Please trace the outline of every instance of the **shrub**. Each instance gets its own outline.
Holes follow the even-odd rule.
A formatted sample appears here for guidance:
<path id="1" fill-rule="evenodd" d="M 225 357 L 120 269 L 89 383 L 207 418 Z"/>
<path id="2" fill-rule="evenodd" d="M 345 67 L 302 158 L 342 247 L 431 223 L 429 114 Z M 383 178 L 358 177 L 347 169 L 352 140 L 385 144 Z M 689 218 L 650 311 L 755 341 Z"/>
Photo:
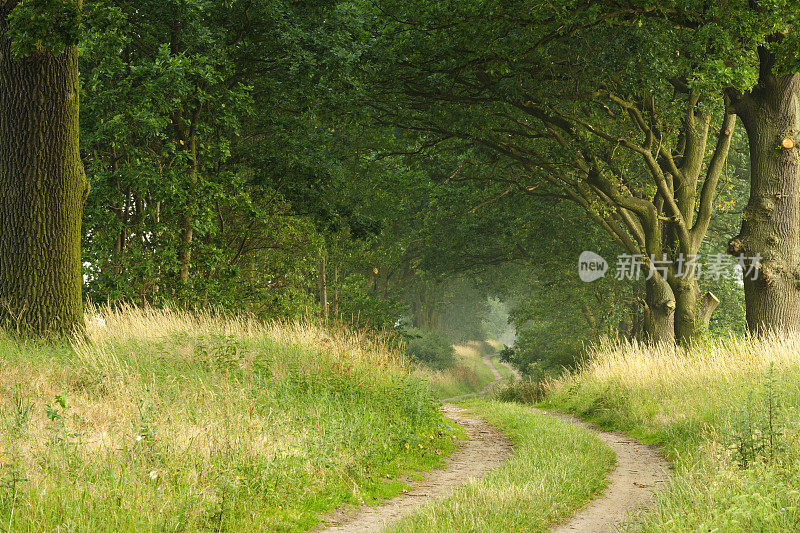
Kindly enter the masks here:
<path id="1" fill-rule="evenodd" d="M 528 378 L 526 378 L 498 389 L 495 395 L 498 400 L 506 402 L 515 402 L 525 404 L 532 404 L 537 403 L 544 398 L 545 392 L 542 381 Z"/>
<path id="2" fill-rule="evenodd" d="M 454 351 L 452 346 L 446 338 L 439 334 L 431 331 L 409 330 L 406 334 L 406 355 L 411 359 L 419 362 L 431 368 L 438 370 L 452 367 L 454 364 Z"/>

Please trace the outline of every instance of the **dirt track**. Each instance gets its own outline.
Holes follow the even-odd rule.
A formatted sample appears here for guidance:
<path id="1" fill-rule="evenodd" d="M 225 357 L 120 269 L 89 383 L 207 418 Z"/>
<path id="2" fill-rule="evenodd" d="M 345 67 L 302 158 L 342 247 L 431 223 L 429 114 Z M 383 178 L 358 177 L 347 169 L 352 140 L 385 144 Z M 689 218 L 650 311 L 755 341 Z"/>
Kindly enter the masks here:
<path id="1" fill-rule="evenodd" d="M 514 452 L 511 443 L 500 431 L 479 420 L 464 416 L 464 410 L 446 402 L 443 407 L 444 415 L 463 426 L 466 438 L 448 460 L 444 469 L 427 472 L 422 481 L 414 484 L 410 490 L 377 506 L 338 511 L 326 517 L 327 528 L 319 530 L 325 532 L 375 532 L 407 515 L 426 502 L 444 497 L 470 479 L 483 477 L 503 463 Z M 650 505 L 655 491 L 668 477 L 669 465 L 654 448 L 620 434 L 602 431 L 576 418 L 536 409 L 531 410 L 543 415 L 559 417 L 594 433 L 614 450 L 617 456 L 615 468 L 609 475 L 609 485 L 603 495 L 585 506 L 568 522 L 554 529 L 555 533 L 573 532 L 596 533 L 611 531 L 642 509 Z M 487 394 L 503 380 L 489 358 L 483 359 L 496 378 L 478 393 L 459 396 L 444 401 L 454 401 Z M 516 380 L 520 379 L 519 373 L 509 365 L 501 363 L 512 371 Z"/>
<path id="2" fill-rule="evenodd" d="M 374 507 L 364 507 L 357 509 L 350 515 L 343 513 L 339 516 L 332 516 L 328 518 L 329 527 L 323 532 L 375 532 L 405 516 L 427 501 L 442 498 L 472 478 L 480 478 L 501 465 L 511 454 L 513 450 L 510 441 L 496 429 L 479 420 L 463 416 L 464 410 L 451 404 L 444 404 L 443 413 L 463 427 L 466 438 L 448 460 L 444 469 L 431 471 L 425 474 L 423 481 L 414 484 L 410 490 L 395 498 Z"/>
<path id="3" fill-rule="evenodd" d="M 669 477 L 669 464 L 654 448 L 621 434 L 602 431 L 592 425 L 573 417 L 536 410 L 541 413 L 562 418 L 595 434 L 615 452 L 617 459 L 614 470 L 608 476 L 609 485 L 602 496 L 586 505 L 568 522 L 554 529 L 554 533 L 580 532 L 585 533 L 602 533 L 614 530 L 642 510 L 652 505 L 654 494 Z"/>

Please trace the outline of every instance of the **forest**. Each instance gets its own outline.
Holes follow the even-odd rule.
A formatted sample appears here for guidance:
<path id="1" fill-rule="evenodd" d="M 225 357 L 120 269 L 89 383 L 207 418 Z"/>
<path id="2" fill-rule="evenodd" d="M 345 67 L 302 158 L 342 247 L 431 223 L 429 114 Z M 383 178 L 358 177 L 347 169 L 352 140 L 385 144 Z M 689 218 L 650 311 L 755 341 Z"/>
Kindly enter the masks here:
<path id="1" fill-rule="evenodd" d="M 492 0 L 9 0 L 0 4 L 0 495 L 0 530 L 17 531 L 546 531 L 561 527 L 585 531 L 794 531 L 800 529 L 800 389 L 800 15 L 800 8 L 786 0 L 570 0 L 563 2 Z M 450 486 L 435 480 L 464 462 L 478 468 Z M 414 490 L 435 494 L 419 504 L 403 503 Z M 640 473 L 636 480 L 614 476 L 629 469 Z"/>

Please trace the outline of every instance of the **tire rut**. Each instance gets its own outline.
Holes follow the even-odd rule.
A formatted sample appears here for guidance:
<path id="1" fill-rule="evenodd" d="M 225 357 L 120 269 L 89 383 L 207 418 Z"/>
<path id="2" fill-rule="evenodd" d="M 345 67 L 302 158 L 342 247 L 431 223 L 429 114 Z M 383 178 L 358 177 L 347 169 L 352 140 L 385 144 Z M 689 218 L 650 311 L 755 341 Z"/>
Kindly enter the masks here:
<path id="1" fill-rule="evenodd" d="M 442 498 L 471 479 L 483 477 L 504 463 L 513 452 L 512 444 L 500 431 L 480 420 L 463 415 L 465 410 L 454 405 L 445 403 L 443 407 L 444 414 L 463 428 L 466 438 L 460 442 L 458 448 L 448 459 L 446 465 L 443 469 L 426 472 L 422 481 L 414 483 L 408 491 L 392 499 L 375 506 L 365 506 L 349 511 L 340 511 L 327 517 L 328 527 L 319 531 L 330 533 L 363 533 L 379 531 L 409 514 L 426 502 Z"/>

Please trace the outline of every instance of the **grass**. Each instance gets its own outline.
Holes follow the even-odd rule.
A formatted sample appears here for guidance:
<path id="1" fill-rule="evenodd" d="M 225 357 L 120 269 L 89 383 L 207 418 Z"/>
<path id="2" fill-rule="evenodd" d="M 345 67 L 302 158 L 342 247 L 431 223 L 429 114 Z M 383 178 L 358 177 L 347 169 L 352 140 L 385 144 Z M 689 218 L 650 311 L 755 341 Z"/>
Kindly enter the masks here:
<path id="1" fill-rule="evenodd" d="M 559 419 L 539 414 L 524 406 L 493 401 L 475 400 L 463 404 L 470 412 L 502 430 L 515 444 L 515 454 L 500 468 L 482 480 L 472 480 L 446 499 L 427 504 L 412 515 L 390 528 L 390 532 L 493 532 L 497 531 L 520 532 L 549 531 L 550 527 L 565 520 L 588 500 L 602 491 L 606 485 L 606 475 L 614 460 L 614 453 L 595 436 L 581 428 Z"/>
<path id="2" fill-rule="evenodd" d="M 800 344 L 800 335 L 787 337 L 770 337 L 760 340 L 732 338 L 707 342 L 688 350 L 664 346 L 655 347 L 609 343 L 596 348 L 578 371 L 548 384 L 546 405 L 570 411 L 612 428 L 624 430 L 643 440 L 661 445 L 675 462 L 675 475 L 658 499 L 655 508 L 629 527 L 635 531 L 800 531 Z"/>
<path id="3" fill-rule="evenodd" d="M 491 360 L 494 366 L 498 371 L 503 379 L 504 383 L 510 383 L 514 381 L 514 375 L 512 371 L 506 366 L 502 364 L 499 356 L 492 356 Z"/>
<path id="4" fill-rule="evenodd" d="M 452 448 L 453 432 L 438 411 L 438 403 L 420 379 L 414 377 L 401 353 L 354 332 L 324 330 L 308 324 L 255 322 L 251 320 L 138 309 L 102 309 L 103 321 L 91 320 L 87 337 L 72 344 L 51 345 L 0 337 L 0 526 L 8 531 L 203 531 L 306 530 L 318 523 L 319 514 L 345 504 L 357 504 L 395 495 L 405 487 L 397 478 L 413 470 L 435 467 Z"/>
<path id="5" fill-rule="evenodd" d="M 423 379 L 438 398 L 450 398 L 479 391 L 486 385 L 494 380 L 494 376 L 490 370 L 483 361 L 483 356 L 492 353 L 494 349 L 491 344 L 479 341 L 474 341 L 454 346 L 456 364 L 451 368 L 439 371 L 421 367 L 417 370 L 416 374 Z"/>

